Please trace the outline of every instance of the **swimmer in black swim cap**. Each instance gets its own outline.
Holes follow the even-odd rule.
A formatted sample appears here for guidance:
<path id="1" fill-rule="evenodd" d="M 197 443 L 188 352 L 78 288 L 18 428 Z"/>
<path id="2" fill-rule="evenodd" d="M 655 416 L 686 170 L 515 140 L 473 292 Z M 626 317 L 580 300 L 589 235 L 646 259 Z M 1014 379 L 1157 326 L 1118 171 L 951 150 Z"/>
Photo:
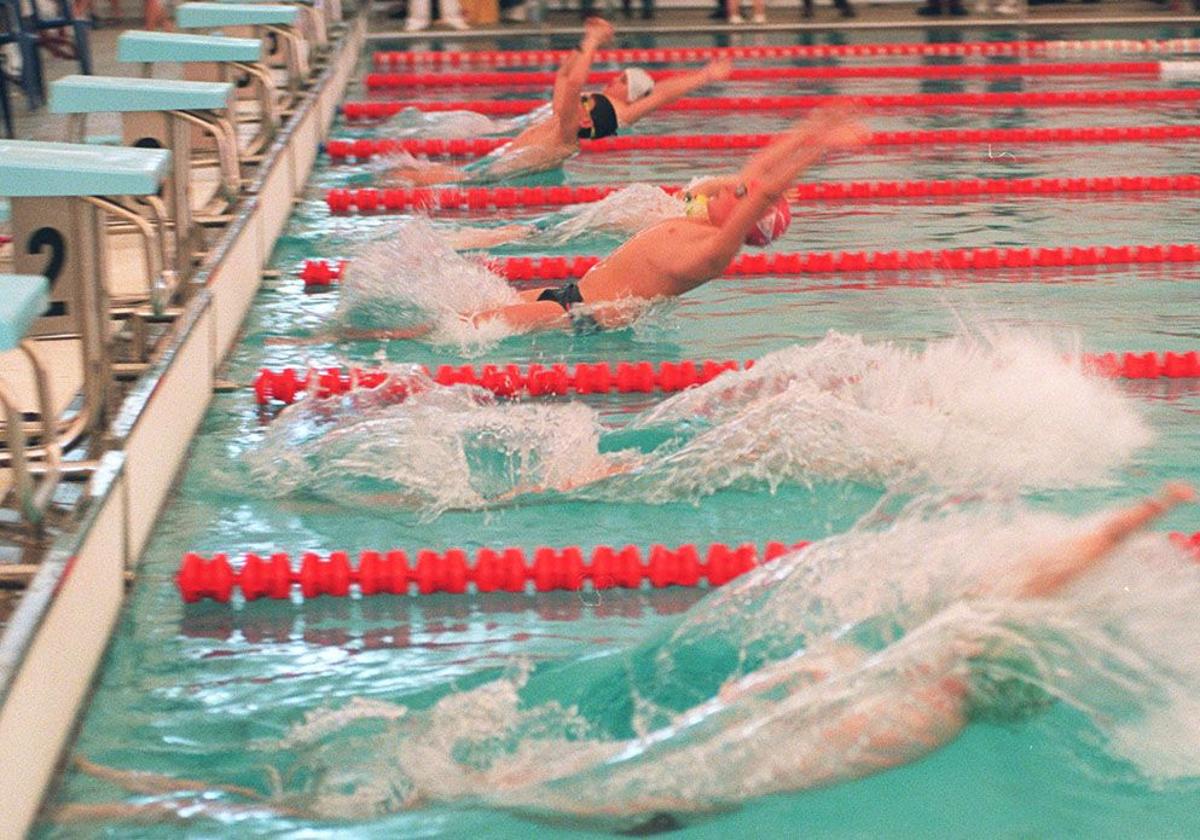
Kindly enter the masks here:
<path id="1" fill-rule="evenodd" d="M 588 18 L 580 45 L 560 65 L 555 81 L 550 115 L 528 127 L 505 145 L 467 167 L 414 161 L 391 171 L 392 177 L 417 185 L 465 181 L 482 182 L 497 181 L 510 176 L 554 169 L 579 151 L 580 140 L 611 136 L 632 125 L 651 112 L 704 85 L 728 78 L 733 65 L 726 59 L 715 60 L 698 70 L 671 75 L 656 82 L 647 72 L 639 68 L 630 68 L 614 76 L 599 93 L 584 94 L 583 90 L 597 50 L 613 38 L 612 25 L 599 18 Z"/>

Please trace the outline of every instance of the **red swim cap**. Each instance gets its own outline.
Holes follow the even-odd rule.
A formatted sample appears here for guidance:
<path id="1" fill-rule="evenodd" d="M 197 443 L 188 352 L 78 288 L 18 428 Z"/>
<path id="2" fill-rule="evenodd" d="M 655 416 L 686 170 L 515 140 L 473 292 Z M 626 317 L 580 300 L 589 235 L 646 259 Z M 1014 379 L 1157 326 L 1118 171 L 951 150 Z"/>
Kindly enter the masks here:
<path id="1" fill-rule="evenodd" d="M 781 197 L 772 207 L 771 206 L 748 233 L 744 241 L 748 245 L 759 247 L 765 247 L 788 230 L 791 220 L 791 215 L 789 206 L 785 197 Z"/>

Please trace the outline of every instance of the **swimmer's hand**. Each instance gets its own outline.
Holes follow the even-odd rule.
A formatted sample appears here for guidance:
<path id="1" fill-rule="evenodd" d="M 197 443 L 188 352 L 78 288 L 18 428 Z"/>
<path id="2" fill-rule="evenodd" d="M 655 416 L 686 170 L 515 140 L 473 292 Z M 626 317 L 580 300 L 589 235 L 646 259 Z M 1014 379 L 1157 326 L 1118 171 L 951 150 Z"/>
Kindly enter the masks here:
<path id="1" fill-rule="evenodd" d="M 1197 499 L 1197 492 L 1195 488 L 1185 482 L 1168 482 L 1160 491 L 1160 498 L 1169 502 L 1171 506 L 1181 503 L 1195 502 Z"/>
<path id="2" fill-rule="evenodd" d="M 727 80 L 732 72 L 733 64 L 731 60 L 727 58 L 719 58 L 711 61 L 705 66 L 703 70 L 708 82 L 714 82 Z"/>
<path id="3" fill-rule="evenodd" d="M 584 43 L 593 46 L 601 46 L 611 41 L 615 33 L 613 26 L 605 19 L 598 17 L 588 17 L 584 23 Z"/>

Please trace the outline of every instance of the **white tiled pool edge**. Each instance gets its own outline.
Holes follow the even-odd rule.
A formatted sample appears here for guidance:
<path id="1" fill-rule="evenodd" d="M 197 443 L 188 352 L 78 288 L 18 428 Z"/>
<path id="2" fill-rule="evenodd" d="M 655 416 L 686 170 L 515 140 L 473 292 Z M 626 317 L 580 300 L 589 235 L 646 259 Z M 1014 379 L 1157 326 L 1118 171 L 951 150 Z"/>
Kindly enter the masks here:
<path id="1" fill-rule="evenodd" d="M 366 20 L 362 15 L 352 22 L 331 63 L 265 161 L 255 195 L 247 202 L 243 214 L 214 248 L 209 271 L 200 277 L 206 288 L 194 296 L 167 352 L 126 400 L 112 429 L 120 448 L 104 458 L 104 469 L 93 481 L 82 528 L 59 541 L 32 582 L 0 644 L 0 766 L 6 770 L 0 801 L 0 838 L 23 837 L 34 820 L 83 707 L 124 600 L 124 570 L 136 566 L 211 397 L 214 374 L 233 345 L 260 282 L 261 271 L 292 210 L 292 199 L 303 187 L 315 159 L 317 142 L 326 136 L 363 45 Z"/>

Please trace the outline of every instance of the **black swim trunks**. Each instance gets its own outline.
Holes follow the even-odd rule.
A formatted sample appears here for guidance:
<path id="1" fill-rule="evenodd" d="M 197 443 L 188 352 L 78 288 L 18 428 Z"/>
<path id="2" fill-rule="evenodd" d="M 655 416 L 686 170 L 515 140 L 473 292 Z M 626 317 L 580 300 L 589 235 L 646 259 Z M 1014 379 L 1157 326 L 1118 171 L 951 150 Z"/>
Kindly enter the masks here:
<path id="1" fill-rule="evenodd" d="M 537 301 L 552 301 L 560 305 L 569 316 L 572 328 L 576 334 L 589 334 L 599 331 L 601 327 L 591 314 L 572 312 L 572 305 L 584 302 L 576 282 L 568 282 L 561 287 L 544 289 L 538 296 Z"/>
<path id="2" fill-rule="evenodd" d="M 540 301 L 552 301 L 559 304 L 566 312 L 570 312 L 572 305 L 584 302 L 577 283 L 569 282 L 558 288 L 548 288 L 543 290 L 535 300 Z"/>

